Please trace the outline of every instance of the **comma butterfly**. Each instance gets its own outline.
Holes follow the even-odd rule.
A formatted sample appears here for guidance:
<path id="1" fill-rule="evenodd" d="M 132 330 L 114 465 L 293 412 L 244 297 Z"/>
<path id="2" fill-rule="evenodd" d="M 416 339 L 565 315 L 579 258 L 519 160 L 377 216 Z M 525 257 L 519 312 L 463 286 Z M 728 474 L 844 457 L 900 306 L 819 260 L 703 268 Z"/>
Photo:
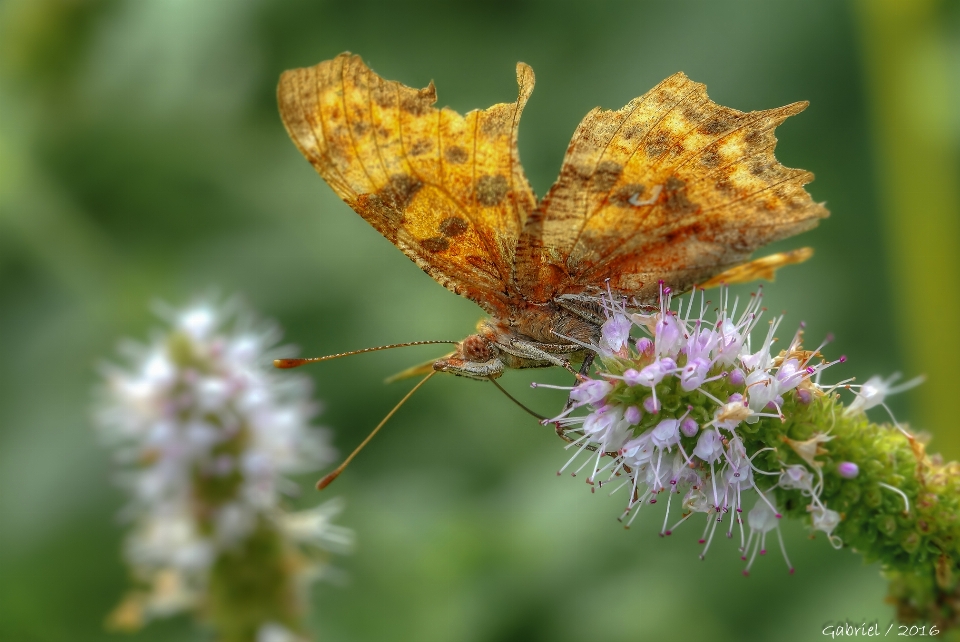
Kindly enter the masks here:
<path id="1" fill-rule="evenodd" d="M 280 114 L 292 140 L 329 185 L 351 207 L 441 285 L 478 303 L 490 316 L 447 357 L 434 361 L 427 370 L 483 379 L 499 377 L 506 368 L 582 365 L 585 372 L 594 354 L 583 346 L 596 344 L 604 317 L 597 296 L 607 289 L 641 308 L 655 303 L 661 286 L 680 292 L 695 286 L 770 277 L 777 267 L 807 259 L 807 248 L 748 261 L 752 250 L 809 229 L 829 213 L 802 188 L 814 178 L 810 172 L 783 167 L 774 157 L 775 127 L 807 106 L 805 101 L 749 114 L 718 105 L 708 99 L 705 87 L 678 72 L 617 111 L 594 109 L 580 123 L 566 152 L 557 182 L 539 202 L 525 177 L 517 149 L 518 123 L 535 84 L 531 67 L 517 64 L 518 100 L 462 115 L 448 108 L 436 109 L 435 85 L 418 90 L 379 77 L 356 56 L 346 53 L 312 67 L 285 71 L 278 86 Z"/>

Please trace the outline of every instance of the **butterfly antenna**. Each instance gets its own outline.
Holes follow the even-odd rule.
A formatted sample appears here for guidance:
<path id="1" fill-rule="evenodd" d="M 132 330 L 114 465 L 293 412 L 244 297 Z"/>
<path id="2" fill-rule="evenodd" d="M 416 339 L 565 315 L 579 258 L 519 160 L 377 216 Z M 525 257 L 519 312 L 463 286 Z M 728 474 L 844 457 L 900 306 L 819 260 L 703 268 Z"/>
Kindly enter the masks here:
<path id="1" fill-rule="evenodd" d="M 308 358 L 290 358 L 274 359 L 273 364 L 276 368 L 285 369 L 298 367 L 306 364 L 330 360 L 343 357 L 383 350 L 404 347 L 435 344 L 456 344 L 461 343 L 456 341 L 438 340 L 428 340 L 426 341 L 418 341 L 374 347 L 320 357 Z"/>
<path id="2" fill-rule="evenodd" d="M 544 421 L 548 418 L 539 414 L 532 410 L 515 398 L 498 383 L 494 377 L 488 375 L 488 379 L 505 395 L 512 401 L 527 413 L 541 421 Z"/>
<path id="3" fill-rule="evenodd" d="M 344 470 L 361 450 L 366 446 L 385 424 L 408 399 L 428 380 L 437 373 L 436 371 L 429 373 L 408 392 L 401 400 L 381 421 L 351 454 L 333 471 L 318 481 L 316 485 L 317 490 L 322 490 L 332 483 Z"/>

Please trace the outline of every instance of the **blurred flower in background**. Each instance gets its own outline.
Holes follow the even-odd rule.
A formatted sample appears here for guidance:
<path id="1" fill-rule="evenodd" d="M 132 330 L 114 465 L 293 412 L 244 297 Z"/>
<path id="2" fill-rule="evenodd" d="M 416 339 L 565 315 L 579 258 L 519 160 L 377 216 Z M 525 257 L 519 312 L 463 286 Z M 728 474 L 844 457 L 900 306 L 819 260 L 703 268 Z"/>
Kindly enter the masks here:
<path id="1" fill-rule="evenodd" d="M 324 432 L 310 425 L 319 408 L 311 399 L 311 381 L 299 376 L 273 373 L 271 361 L 280 332 L 272 325 L 256 323 L 236 299 L 219 306 L 208 300 L 177 310 L 162 306 L 158 311 L 168 326 L 147 344 L 127 342 L 120 347 L 127 365 L 106 365 L 95 411 L 95 423 L 105 443 L 113 449 L 121 471 L 117 479 L 133 498 L 122 514 L 131 527 L 123 552 L 136 585 L 108 618 L 108 627 L 134 631 L 152 619 L 191 610 L 213 624 L 221 640 L 300 640 L 307 585 L 325 572 L 327 552 L 344 552 L 351 547 L 352 531 L 331 523 L 341 507 L 335 499 L 308 511 L 287 512 L 281 500 L 299 489 L 283 475 L 316 470 L 329 462 L 334 453 Z"/>

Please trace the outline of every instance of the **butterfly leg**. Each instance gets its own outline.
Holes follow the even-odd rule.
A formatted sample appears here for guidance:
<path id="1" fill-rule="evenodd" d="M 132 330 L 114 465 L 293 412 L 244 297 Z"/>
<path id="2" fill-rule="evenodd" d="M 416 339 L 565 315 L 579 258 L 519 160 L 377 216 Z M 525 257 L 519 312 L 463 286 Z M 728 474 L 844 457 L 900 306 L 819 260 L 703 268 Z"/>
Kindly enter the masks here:
<path id="1" fill-rule="evenodd" d="M 584 357 L 583 361 L 577 375 L 578 382 L 586 379 L 590 368 L 597 354 L 593 352 L 587 352 Z M 556 421 L 555 428 L 558 436 L 568 441 L 573 441 L 563 434 L 563 429 L 560 423 Z M 561 414 L 565 413 L 573 405 L 574 401 L 572 397 L 569 396 Z"/>
<path id="2" fill-rule="evenodd" d="M 539 346 L 551 347 L 559 351 L 563 349 L 562 356 L 578 350 L 579 346 L 574 345 L 558 344 L 554 346 L 550 344 L 541 344 L 515 339 L 511 339 L 508 346 L 502 344 L 498 344 L 500 348 L 506 352 L 525 359 L 546 362 L 553 365 L 559 366 L 576 375 L 577 371 L 572 367 L 569 360 L 546 350 Z"/>
<path id="3" fill-rule="evenodd" d="M 578 373 L 578 380 L 586 379 L 590 368 L 597 354 L 591 351 L 585 354 L 584 358 Z"/>

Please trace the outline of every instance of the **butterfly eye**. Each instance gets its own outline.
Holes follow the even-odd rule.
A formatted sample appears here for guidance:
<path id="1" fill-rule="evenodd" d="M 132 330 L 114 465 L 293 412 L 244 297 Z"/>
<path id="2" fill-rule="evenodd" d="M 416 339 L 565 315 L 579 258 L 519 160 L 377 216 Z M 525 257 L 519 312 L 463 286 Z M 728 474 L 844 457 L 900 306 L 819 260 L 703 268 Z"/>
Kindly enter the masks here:
<path id="1" fill-rule="evenodd" d="M 465 360 L 475 362 L 485 362 L 491 360 L 495 355 L 495 347 L 486 339 L 477 334 L 466 337 L 461 345 L 461 354 Z"/>

